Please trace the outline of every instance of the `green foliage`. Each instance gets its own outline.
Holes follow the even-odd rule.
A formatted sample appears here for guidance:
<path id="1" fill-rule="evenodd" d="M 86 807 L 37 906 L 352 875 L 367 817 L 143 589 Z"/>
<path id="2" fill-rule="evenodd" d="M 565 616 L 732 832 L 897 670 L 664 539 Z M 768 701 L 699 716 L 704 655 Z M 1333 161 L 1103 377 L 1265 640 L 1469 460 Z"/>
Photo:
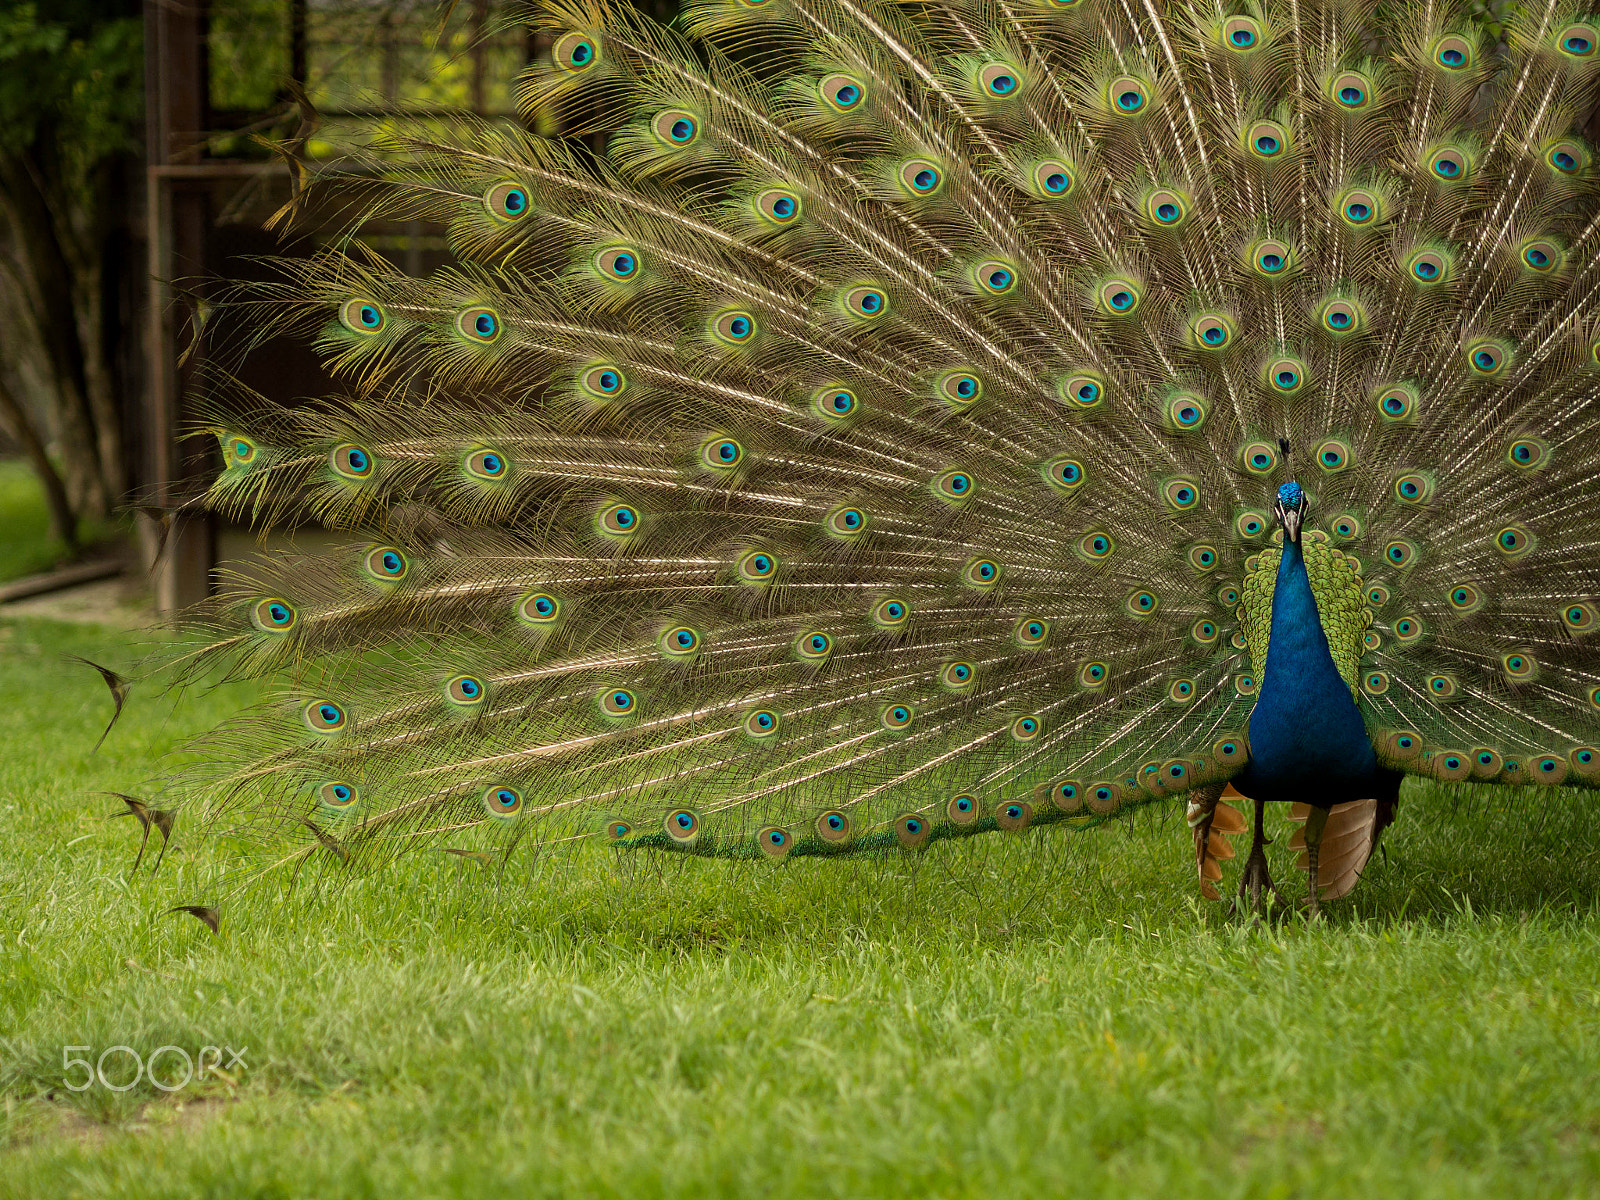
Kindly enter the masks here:
<path id="1" fill-rule="evenodd" d="M 504 875 L 440 853 L 418 855 L 369 880 L 307 870 L 296 893 L 258 893 L 225 904 L 220 938 L 167 906 L 216 899 L 190 889 L 209 863 L 233 852 L 179 826 L 161 874 L 128 876 L 138 832 L 96 788 L 122 789 L 163 767 L 159 755 L 252 697 L 246 688 L 191 694 L 178 709 L 142 691 L 98 756 L 88 755 L 110 706 L 100 681 L 63 652 L 126 666 L 125 639 L 96 630 L 0 619 L 0 774 L 7 851 L 0 865 L 0 1195 L 925 1196 L 1386 1195 L 1507 1198 L 1592 1195 L 1600 1174 L 1600 1103 L 1591 1084 L 1600 1035 L 1600 856 L 1587 801 L 1567 791 L 1416 788 L 1363 887 L 1318 922 L 1235 926 L 1188 897 L 1193 865 L 1177 803 L 1082 837 L 1042 832 L 937 846 L 921 858 L 770 865 L 591 854 L 513 860 Z M 167 1096 L 145 1083 L 124 1094 L 63 1088 L 62 1046 L 245 1047 L 247 1068 Z"/>
<path id="2" fill-rule="evenodd" d="M 142 25 L 136 4 L 73 0 L 49 4 L 42 15 L 37 4 L 10 2 L 0 5 L 0 149 L 19 153 L 43 137 L 54 139 L 71 184 L 79 183 L 96 162 L 109 155 L 136 149 L 139 122 L 142 115 Z"/>

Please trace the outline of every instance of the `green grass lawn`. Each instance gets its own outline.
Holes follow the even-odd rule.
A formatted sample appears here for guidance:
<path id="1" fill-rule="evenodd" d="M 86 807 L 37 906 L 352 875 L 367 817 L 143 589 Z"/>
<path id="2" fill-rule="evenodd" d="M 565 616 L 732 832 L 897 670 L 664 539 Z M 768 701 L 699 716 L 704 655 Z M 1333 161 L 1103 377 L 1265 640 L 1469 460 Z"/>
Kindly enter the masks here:
<path id="1" fill-rule="evenodd" d="M 38 479 L 26 462 L 19 460 L 0 460 L 0 583 L 50 569 L 68 556 L 66 544 L 50 535 L 48 508 Z M 110 529 L 98 523 L 88 523 L 80 532 L 87 543 L 109 534 Z"/>
<path id="2" fill-rule="evenodd" d="M 623 857 L 602 850 L 512 864 L 503 877 L 441 854 L 417 855 L 377 878 L 258 891 L 228 904 L 220 937 L 166 907 L 199 900 L 206 861 L 225 850 L 180 825 L 161 873 L 129 875 L 138 832 L 97 789 L 140 790 L 160 768 L 157 757 L 249 696 L 238 689 L 171 702 L 136 691 L 128 715 L 97 756 L 88 754 L 110 709 L 102 684 L 63 652 L 127 664 L 126 639 L 96 628 L 0 620 L 0 811 L 9 832 L 0 871 L 0 1196 L 872 1196 L 1551 1197 L 1600 1195 L 1600 842 L 1593 796 L 1416 788 L 1364 884 L 1317 923 L 1231 924 L 1198 898 L 1179 806 L 1080 835 L 1051 830 L 938 844 L 920 858 L 756 865 Z M 245 1065 L 167 1095 L 144 1080 L 126 1093 L 63 1086 L 63 1048 L 242 1049 Z M 120 1050 L 104 1062 L 112 1084 L 131 1071 Z M 182 1078 L 181 1059 L 167 1051 L 164 1078 Z"/>

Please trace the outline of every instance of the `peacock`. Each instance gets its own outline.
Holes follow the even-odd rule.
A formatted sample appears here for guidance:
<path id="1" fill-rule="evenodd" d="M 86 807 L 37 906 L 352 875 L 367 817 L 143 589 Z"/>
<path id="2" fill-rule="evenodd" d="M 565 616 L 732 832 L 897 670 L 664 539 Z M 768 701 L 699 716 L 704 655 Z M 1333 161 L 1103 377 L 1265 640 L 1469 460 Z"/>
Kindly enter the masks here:
<path id="1" fill-rule="evenodd" d="M 1309 908 L 1351 889 L 1395 813 L 1403 778 L 1600 787 L 1600 220 L 1594 154 L 1575 131 L 1595 108 L 1600 24 L 1554 0 L 1515 5 L 1498 24 L 1461 0 L 696 0 L 668 27 L 610 0 L 540 0 L 523 14 L 547 48 L 519 79 L 520 124 L 457 118 L 385 134 L 360 161 L 307 183 L 279 220 L 330 196 L 354 216 L 349 233 L 226 301 L 256 344 L 288 333 L 314 343 L 338 389 L 313 403 L 278 405 L 216 371 L 201 419 L 224 463 L 196 505 L 265 531 L 314 520 L 339 536 L 326 552 L 265 554 L 198 614 L 179 667 L 273 679 L 272 699 L 211 733 L 174 786 L 188 812 L 281 848 L 277 862 L 380 863 L 424 845 L 483 855 L 570 842 L 754 860 L 918 850 L 939 839 L 1055 825 L 1081 829 L 1141 805 L 1184 799 L 1200 889 L 1211 900 L 1250 802 L 1254 832 L 1237 891 L 1258 907 L 1271 894 L 1263 806 L 1291 804 Z M 413 279 L 362 243 L 361 222 L 428 221 L 446 229 L 452 265 Z"/>

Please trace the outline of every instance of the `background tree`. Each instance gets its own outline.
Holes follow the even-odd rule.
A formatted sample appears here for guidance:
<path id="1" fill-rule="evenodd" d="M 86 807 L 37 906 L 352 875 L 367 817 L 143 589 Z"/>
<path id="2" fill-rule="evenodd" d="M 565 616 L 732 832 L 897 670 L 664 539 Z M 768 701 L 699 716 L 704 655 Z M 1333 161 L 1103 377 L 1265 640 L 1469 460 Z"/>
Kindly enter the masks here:
<path id="1" fill-rule="evenodd" d="M 131 231 L 142 104 L 142 27 L 138 0 L 55 0 L 47 6 L 0 0 L 0 279 L 0 424 L 29 458 L 45 486 L 55 534 L 75 549 L 80 519 L 107 517 L 127 490 L 126 430 L 137 361 L 137 327 L 132 316 L 144 275 Z"/>

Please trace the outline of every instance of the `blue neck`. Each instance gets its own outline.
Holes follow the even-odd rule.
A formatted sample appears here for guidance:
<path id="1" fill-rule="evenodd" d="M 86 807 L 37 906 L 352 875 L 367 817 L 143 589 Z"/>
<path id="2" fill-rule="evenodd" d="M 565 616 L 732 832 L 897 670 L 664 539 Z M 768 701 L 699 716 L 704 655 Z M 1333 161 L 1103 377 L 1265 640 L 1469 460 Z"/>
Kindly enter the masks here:
<path id="1" fill-rule="evenodd" d="M 1319 617 L 1299 542 L 1286 541 L 1277 576 L 1267 657 L 1257 701 L 1249 721 L 1251 761 L 1238 782 L 1239 790 L 1258 800 L 1303 800 L 1319 807 L 1371 795 L 1376 760 L 1360 713 L 1334 663 Z"/>

